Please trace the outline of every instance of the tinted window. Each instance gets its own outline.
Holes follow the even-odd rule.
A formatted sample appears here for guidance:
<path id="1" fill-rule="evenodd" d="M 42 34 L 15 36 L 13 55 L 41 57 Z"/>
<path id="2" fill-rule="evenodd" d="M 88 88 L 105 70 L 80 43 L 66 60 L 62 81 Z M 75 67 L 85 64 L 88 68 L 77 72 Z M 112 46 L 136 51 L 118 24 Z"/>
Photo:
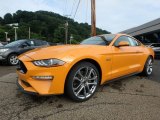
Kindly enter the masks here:
<path id="1" fill-rule="evenodd" d="M 106 45 L 107 43 L 107 41 L 106 41 L 99 36 L 94 36 L 96 37 L 92 37 L 82 41 L 80 44 L 87 45 Z"/>
<path id="2" fill-rule="evenodd" d="M 128 38 L 129 37 L 123 36 L 120 37 L 115 41 L 114 46 L 118 46 L 118 45 L 121 41 L 125 41 L 129 43 L 130 46 L 132 46 L 132 44 Z"/>
<path id="3" fill-rule="evenodd" d="M 35 41 L 35 46 L 41 46 L 48 45 L 48 42 L 40 40 L 35 40 L 34 43 Z"/>
<path id="4" fill-rule="evenodd" d="M 4 46 L 7 47 L 17 47 L 21 45 L 21 44 L 25 42 L 25 40 L 17 40 L 19 41 L 15 41 L 10 43 Z"/>
<path id="5" fill-rule="evenodd" d="M 27 40 L 29 41 L 26 41 L 26 44 L 29 46 L 35 46 L 34 43 L 35 42 L 31 40 Z"/>
<path id="6" fill-rule="evenodd" d="M 44 41 L 40 41 L 42 42 L 42 45 L 49 45 L 48 42 Z"/>
<path id="7" fill-rule="evenodd" d="M 107 34 L 100 37 L 104 37 L 108 42 L 110 42 L 117 36 L 113 34 Z"/>
<path id="8" fill-rule="evenodd" d="M 36 40 L 34 41 L 35 45 L 36 46 L 42 46 L 42 44 L 40 40 Z"/>

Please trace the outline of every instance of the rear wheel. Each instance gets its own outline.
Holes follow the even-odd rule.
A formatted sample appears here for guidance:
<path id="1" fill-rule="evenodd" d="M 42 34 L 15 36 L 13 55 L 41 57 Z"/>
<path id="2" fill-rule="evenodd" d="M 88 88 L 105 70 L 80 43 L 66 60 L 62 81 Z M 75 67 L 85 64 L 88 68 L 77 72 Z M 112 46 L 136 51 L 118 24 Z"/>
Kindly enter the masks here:
<path id="1" fill-rule="evenodd" d="M 10 56 L 9 54 L 8 60 L 8 64 L 14 66 L 18 64 L 19 60 L 18 61 L 18 56 L 15 54 L 11 54 Z"/>
<path id="2" fill-rule="evenodd" d="M 148 58 L 145 64 L 142 74 L 145 76 L 150 76 L 152 74 L 153 70 L 153 58 L 152 57 L 148 57 Z"/>
<path id="3" fill-rule="evenodd" d="M 99 84 L 100 76 L 100 75 L 97 68 L 92 63 L 86 62 L 82 62 L 73 67 L 69 74 L 67 78 L 66 89 L 67 95 L 73 100 L 78 102 L 82 102 L 87 100 L 93 96 Z"/>

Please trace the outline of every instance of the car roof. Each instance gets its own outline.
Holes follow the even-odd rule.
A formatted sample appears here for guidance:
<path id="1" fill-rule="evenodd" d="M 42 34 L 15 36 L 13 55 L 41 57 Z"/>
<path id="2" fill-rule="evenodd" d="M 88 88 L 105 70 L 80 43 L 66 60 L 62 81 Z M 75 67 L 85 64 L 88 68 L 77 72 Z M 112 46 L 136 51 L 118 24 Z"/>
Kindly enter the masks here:
<path id="1" fill-rule="evenodd" d="M 45 41 L 45 40 L 33 39 L 23 39 L 19 40 L 16 41 Z M 47 41 L 46 40 L 46 42 L 47 42 Z"/>

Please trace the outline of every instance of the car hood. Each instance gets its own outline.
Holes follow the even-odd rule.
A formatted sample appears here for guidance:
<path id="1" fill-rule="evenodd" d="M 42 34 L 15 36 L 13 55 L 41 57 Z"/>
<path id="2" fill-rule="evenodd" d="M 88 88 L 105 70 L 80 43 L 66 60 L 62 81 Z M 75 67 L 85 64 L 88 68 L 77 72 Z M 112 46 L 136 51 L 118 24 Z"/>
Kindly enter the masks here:
<path id="1" fill-rule="evenodd" d="M 93 45 L 62 45 L 58 46 L 53 46 L 42 48 L 38 48 L 28 52 L 22 55 L 22 56 L 24 55 L 34 60 L 38 60 L 45 59 L 54 58 L 61 59 L 65 57 L 71 56 L 74 57 L 83 55 L 87 55 L 100 54 L 106 53 L 106 48 L 105 50 L 103 49 L 108 47 L 107 46 Z"/>
<path id="2" fill-rule="evenodd" d="M 8 49 L 6 48 L 11 49 L 9 48 L 14 48 L 16 47 L 12 47 L 0 46 L 0 49 Z"/>

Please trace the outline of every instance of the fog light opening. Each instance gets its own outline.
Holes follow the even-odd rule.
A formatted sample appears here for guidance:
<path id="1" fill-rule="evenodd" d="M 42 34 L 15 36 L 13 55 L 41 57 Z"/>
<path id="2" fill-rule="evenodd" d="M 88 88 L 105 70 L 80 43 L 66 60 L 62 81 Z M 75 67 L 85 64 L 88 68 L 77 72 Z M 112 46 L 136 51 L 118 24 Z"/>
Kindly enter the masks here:
<path id="1" fill-rule="evenodd" d="M 38 80 L 53 80 L 54 77 L 52 76 L 32 76 L 33 79 Z"/>

